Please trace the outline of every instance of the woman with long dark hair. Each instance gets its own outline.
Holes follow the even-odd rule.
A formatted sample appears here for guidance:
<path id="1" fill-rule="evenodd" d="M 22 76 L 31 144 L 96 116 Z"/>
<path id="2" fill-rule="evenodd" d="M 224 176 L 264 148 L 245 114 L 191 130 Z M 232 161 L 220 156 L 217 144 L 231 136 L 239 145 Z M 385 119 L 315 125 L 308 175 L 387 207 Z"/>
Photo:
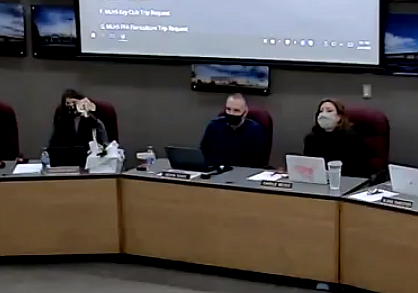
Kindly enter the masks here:
<path id="1" fill-rule="evenodd" d="M 315 117 L 315 123 L 310 134 L 305 137 L 304 146 L 304 155 L 312 157 L 320 157 L 324 158 L 326 162 L 337 160 L 343 162 L 342 175 L 356 177 L 370 177 L 370 168 L 367 153 L 367 149 L 363 141 L 354 130 L 347 116 L 344 105 L 339 101 L 332 99 L 325 99 L 319 105 Z"/>
<path id="2" fill-rule="evenodd" d="M 93 141 L 93 133 L 97 134 L 96 135 L 97 142 L 102 145 L 106 145 L 108 141 L 107 135 L 104 124 L 90 111 L 80 111 L 80 107 L 77 107 L 78 103 L 91 104 L 90 100 L 80 93 L 72 89 L 68 89 L 62 94 L 60 112 L 54 121 L 54 130 L 48 147 L 84 147 L 88 148 L 90 141 Z"/>

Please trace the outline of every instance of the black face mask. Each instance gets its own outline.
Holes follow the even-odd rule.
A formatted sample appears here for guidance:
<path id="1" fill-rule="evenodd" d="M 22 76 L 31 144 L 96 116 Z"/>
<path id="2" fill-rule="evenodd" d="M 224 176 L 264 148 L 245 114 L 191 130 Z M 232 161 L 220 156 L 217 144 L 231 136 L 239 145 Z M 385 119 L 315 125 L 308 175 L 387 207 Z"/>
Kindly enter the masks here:
<path id="1" fill-rule="evenodd" d="M 225 116 L 228 124 L 232 126 L 238 126 L 242 121 L 243 115 L 238 115 L 240 116 L 233 115 L 226 113 L 225 112 Z"/>
<path id="2" fill-rule="evenodd" d="M 78 115 L 78 112 L 76 107 L 74 106 L 66 106 L 66 108 L 68 115 L 74 117 Z"/>

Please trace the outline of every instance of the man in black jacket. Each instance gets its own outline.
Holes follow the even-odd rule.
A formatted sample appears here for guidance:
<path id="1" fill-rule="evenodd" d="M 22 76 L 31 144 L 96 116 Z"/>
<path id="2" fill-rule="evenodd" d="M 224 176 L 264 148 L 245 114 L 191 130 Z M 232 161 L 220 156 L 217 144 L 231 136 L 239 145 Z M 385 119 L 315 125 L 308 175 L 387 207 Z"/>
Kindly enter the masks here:
<path id="1" fill-rule="evenodd" d="M 246 118 L 248 111 L 248 107 L 245 98 L 240 94 L 235 94 L 228 97 L 226 104 L 224 115 L 211 121 L 207 127 L 201 143 L 201 149 L 208 164 L 216 167 L 221 165 L 228 166 L 257 167 L 263 167 L 263 153 L 265 138 L 264 128 L 256 122 Z"/>

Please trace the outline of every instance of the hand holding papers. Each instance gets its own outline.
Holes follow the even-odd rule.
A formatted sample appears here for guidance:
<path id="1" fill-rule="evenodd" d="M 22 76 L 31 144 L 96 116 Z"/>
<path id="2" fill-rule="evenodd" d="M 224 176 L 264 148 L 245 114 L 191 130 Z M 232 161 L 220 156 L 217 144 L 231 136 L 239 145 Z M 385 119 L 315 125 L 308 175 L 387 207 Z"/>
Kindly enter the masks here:
<path id="1" fill-rule="evenodd" d="M 77 110 L 83 116 L 88 118 L 89 112 L 93 112 L 96 111 L 96 105 L 89 100 L 88 98 L 85 98 L 81 100 L 76 104 Z"/>

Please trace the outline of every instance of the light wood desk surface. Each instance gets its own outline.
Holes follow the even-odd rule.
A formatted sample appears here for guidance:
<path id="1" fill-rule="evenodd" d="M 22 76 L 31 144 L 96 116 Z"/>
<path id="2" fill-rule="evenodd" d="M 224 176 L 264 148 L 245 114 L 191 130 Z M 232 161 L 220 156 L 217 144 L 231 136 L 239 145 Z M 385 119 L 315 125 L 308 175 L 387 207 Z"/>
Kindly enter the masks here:
<path id="1" fill-rule="evenodd" d="M 119 230 L 117 192 L 117 181 L 114 177 L 107 179 L 80 179 L 20 181 L 12 181 L 0 182 L 0 256 L 19 255 L 87 254 L 110 253 L 119 253 Z"/>
<path id="2" fill-rule="evenodd" d="M 180 181 L 175 179 L 164 179 L 154 174 L 131 171 L 120 175 L 104 177 L 84 176 L 47 178 L 40 176 L 34 176 L 23 179 L 11 176 L 0 180 L 0 256 L 15 255 L 96 254 L 123 252 L 129 254 L 273 274 L 335 283 L 339 283 L 340 194 L 333 194 L 327 186 L 295 183 L 292 190 L 262 187 L 259 183 L 246 180 L 247 177 L 262 170 L 235 168 L 232 172 L 216 176 L 209 180 Z M 361 179 L 343 178 L 341 193 L 345 194 L 366 181 Z"/>
<path id="3" fill-rule="evenodd" d="M 366 203 L 355 201 L 341 202 L 341 224 L 340 228 L 341 238 L 341 283 L 381 293 L 414 293 L 418 291 L 418 211 L 416 206 L 411 209 L 406 209 L 389 206 L 380 202 Z M 416 197 L 401 194 L 394 197 L 399 199 L 414 200 Z M 391 191 L 391 187 L 385 184 L 381 188 Z"/>
<path id="4" fill-rule="evenodd" d="M 337 202 L 296 197 L 271 195 L 220 189 L 124 179 L 121 186 L 125 242 L 124 251 L 129 254 L 246 270 L 331 282 L 338 282 L 338 236 L 337 223 L 338 213 Z"/>
<path id="5" fill-rule="evenodd" d="M 161 178 L 158 173 L 169 165 L 167 160 L 158 160 L 150 172 L 140 172 L 133 170 L 125 173 L 121 183 L 122 217 L 124 241 L 124 251 L 129 254 L 153 257 L 172 260 L 295 277 L 334 283 L 338 283 L 339 230 L 339 193 L 334 193 L 325 185 L 294 183 L 292 189 L 263 188 L 259 182 L 250 181 L 246 178 L 264 170 L 236 167 L 231 171 L 224 174 L 214 176 L 208 180 L 197 178 L 191 181 Z M 341 193 L 346 193 L 364 183 L 364 179 L 343 177 Z"/>
<path id="6" fill-rule="evenodd" d="M 22 180 L 15 178 L 0 180 L 0 256 L 29 255 L 128 253 L 136 255 L 302 278 L 325 282 L 339 283 L 382 293 L 415 293 L 418 286 L 418 209 L 408 210 L 388 207 L 381 203 L 368 204 L 329 194 L 320 187 L 313 187 L 311 196 L 307 186 L 295 185 L 300 193 L 255 187 L 255 183 L 239 181 L 234 174 L 215 176 L 211 182 L 199 180 L 195 183 L 172 180 L 156 179 L 154 175 L 136 175 L 132 173 L 106 177 L 85 176 L 70 178 L 51 178 L 33 177 Z M 254 170 L 237 169 L 241 178 L 253 174 Z M 346 182 L 346 190 L 357 184 L 355 180 Z M 412 199 L 400 194 L 399 198 Z"/>

